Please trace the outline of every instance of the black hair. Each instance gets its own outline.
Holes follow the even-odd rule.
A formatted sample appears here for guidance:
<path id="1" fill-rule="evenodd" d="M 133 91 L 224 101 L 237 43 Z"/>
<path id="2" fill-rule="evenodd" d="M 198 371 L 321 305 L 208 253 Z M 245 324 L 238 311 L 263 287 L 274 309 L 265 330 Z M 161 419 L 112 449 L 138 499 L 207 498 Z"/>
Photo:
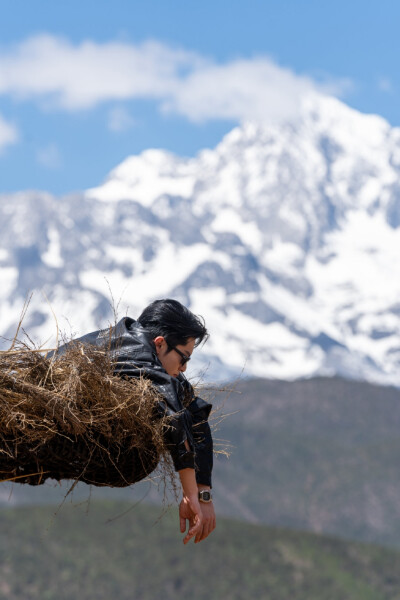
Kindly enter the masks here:
<path id="1" fill-rule="evenodd" d="M 208 339 L 209 335 L 203 318 L 195 315 L 186 307 L 176 300 L 167 298 L 155 301 L 145 308 L 139 317 L 138 321 L 150 336 L 152 340 L 159 336 L 164 337 L 170 349 L 177 345 L 185 345 L 190 338 L 196 338 L 195 346 Z"/>

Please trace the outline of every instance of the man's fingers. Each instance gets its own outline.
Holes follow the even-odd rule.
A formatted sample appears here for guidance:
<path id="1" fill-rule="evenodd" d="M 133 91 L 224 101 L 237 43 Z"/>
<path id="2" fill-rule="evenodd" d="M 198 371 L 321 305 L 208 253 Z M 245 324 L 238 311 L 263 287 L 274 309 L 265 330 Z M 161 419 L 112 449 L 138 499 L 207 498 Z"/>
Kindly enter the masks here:
<path id="1" fill-rule="evenodd" d="M 213 530 L 215 526 L 213 522 L 209 523 L 208 522 L 204 523 L 202 528 L 197 535 L 195 540 L 195 544 L 207 538 Z"/>
<path id="2" fill-rule="evenodd" d="M 186 530 L 186 519 L 182 517 L 180 517 L 180 529 L 181 533 L 184 533 Z"/>
<path id="3" fill-rule="evenodd" d="M 189 520 L 189 530 L 183 541 L 185 545 L 191 539 L 195 536 L 194 542 L 198 543 L 202 541 L 208 537 L 216 527 L 216 519 L 215 514 L 203 516 L 203 515 L 196 514 L 191 518 Z M 185 530 L 185 528 L 182 529 L 182 519 L 181 520 L 181 528 L 182 534 Z M 183 521 L 185 524 L 185 519 Z"/>
<path id="4" fill-rule="evenodd" d="M 194 528 L 190 529 L 186 537 L 185 538 L 184 543 L 187 543 L 195 534 L 195 543 L 205 540 L 216 527 L 215 521 L 211 522 L 213 523 L 207 524 L 203 524 L 197 532 Z"/>
<path id="5" fill-rule="evenodd" d="M 205 526 L 202 526 L 202 527 L 198 532 L 195 538 L 195 543 L 196 543 L 200 542 L 203 538 L 203 537 Z"/>
<path id="6" fill-rule="evenodd" d="M 198 543 L 207 537 L 208 533 L 207 534 L 208 529 L 205 527 L 202 528 L 202 529 L 196 537 L 195 542 L 196 543 Z"/>
<path id="7" fill-rule="evenodd" d="M 185 537 L 183 541 L 184 544 L 187 544 L 190 540 L 191 539 L 196 535 L 196 530 L 190 529 L 186 536 Z"/>
<path id="8" fill-rule="evenodd" d="M 191 524 L 191 526 L 188 533 L 192 536 L 198 533 L 198 532 L 202 527 L 202 520 L 196 514 L 196 516 Z"/>
<path id="9" fill-rule="evenodd" d="M 201 530 L 202 526 L 202 522 L 200 518 L 196 516 L 193 522 L 192 522 L 188 532 L 183 541 L 185 545 L 192 537 L 193 537 L 198 534 L 199 530 Z"/>

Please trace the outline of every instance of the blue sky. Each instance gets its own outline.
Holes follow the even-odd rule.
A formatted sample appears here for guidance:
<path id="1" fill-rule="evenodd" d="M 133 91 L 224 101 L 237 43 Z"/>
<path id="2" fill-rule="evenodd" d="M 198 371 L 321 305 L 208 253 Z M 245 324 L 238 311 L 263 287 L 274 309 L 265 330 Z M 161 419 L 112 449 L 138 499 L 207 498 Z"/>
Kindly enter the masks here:
<path id="1" fill-rule="evenodd" d="M 158 0 L 139 2 L 124 0 L 105 1 L 1 0 L 0 43 L 0 193 L 25 189 L 44 189 L 58 195 L 98 185 L 113 167 L 129 155 L 150 147 L 165 148 L 182 155 L 192 156 L 203 147 L 213 147 L 236 123 L 249 118 L 278 122 L 295 114 L 299 96 L 311 90 L 333 93 L 358 110 L 381 114 L 394 126 L 400 126 L 399 96 L 400 76 L 398 65 L 400 4 L 393 1 L 339 1 L 327 3 L 313 1 L 219 0 L 197 2 Z"/>

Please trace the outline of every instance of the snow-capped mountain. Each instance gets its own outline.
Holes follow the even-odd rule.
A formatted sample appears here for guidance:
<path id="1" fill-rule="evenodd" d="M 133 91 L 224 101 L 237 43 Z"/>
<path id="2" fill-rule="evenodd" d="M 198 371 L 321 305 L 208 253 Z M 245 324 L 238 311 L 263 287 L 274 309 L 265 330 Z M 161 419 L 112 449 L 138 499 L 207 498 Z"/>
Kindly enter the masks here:
<path id="1" fill-rule="evenodd" d="M 0 332 L 7 337 L 13 337 L 25 297 L 35 289 L 23 326 L 32 338 L 47 347 L 55 344 L 56 321 L 67 336 L 81 334 L 113 322 L 111 292 L 119 315 L 137 316 L 145 304 L 158 297 L 174 296 L 206 319 L 212 337 L 198 353 L 197 368 L 208 365 L 206 378 L 225 378 L 240 374 L 292 379 L 317 374 L 336 374 L 400 386 L 400 132 L 380 117 L 360 114 L 333 98 L 314 96 L 305 101 L 299 118 L 282 126 L 248 123 L 231 131 L 214 150 L 205 150 L 188 160 L 158 149 L 128 158 L 113 170 L 101 186 L 73 196 L 55 198 L 45 193 L 29 192 L 1 196 L 0 303 Z"/>

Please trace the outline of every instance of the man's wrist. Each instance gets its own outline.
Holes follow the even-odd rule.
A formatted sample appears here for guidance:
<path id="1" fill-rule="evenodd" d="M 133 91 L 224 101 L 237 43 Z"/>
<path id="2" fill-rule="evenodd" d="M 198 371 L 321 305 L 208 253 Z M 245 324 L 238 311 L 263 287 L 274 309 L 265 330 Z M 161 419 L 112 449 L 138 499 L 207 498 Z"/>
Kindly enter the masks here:
<path id="1" fill-rule="evenodd" d="M 211 486 L 209 485 L 197 483 L 198 492 L 199 491 L 206 490 L 210 491 L 211 490 Z"/>
<path id="2" fill-rule="evenodd" d="M 195 479 L 195 470 L 190 468 L 186 468 L 179 471 L 179 475 L 182 487 L 183 495 L 187 497 L 197 497 L 198 491 L 197 485 Z"/>

